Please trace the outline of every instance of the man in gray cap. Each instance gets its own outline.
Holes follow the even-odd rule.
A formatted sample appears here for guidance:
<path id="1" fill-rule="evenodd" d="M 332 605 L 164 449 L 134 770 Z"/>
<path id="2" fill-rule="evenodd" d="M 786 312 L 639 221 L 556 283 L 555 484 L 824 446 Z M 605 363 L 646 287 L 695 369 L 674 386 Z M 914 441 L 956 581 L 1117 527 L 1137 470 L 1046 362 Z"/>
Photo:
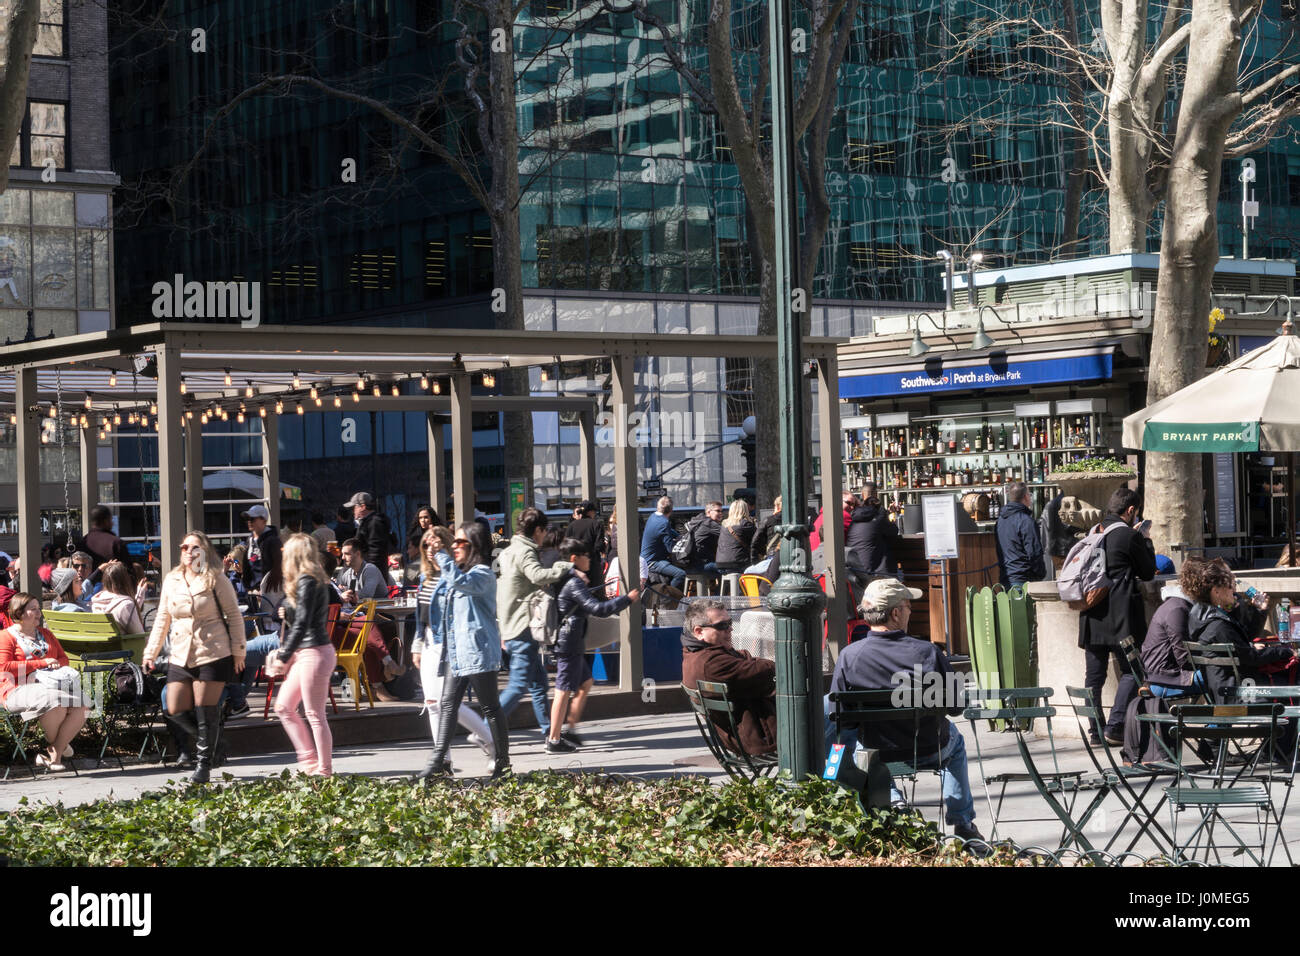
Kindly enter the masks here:
<path id="1" fill-rule="evenodd" d="M 269 524 L 269 511 L 264 505 L 256 504 L 240 514 L 249 529 L 249 537 L 247 545 L 247 555 L 250 571 L 250 578 L 245 583 L 248 588 L 255 589 L 260 588 L 263 578 L 271 569 L 280 567 L 280 556 L 283 547 L 276 526 Z"/>
<path id="2" fill-rule="evenodd" d="M 358 492 L 343 506 L 352 509 L 357 528 L 355 536 L 365 561 L 382 571 L 388 567 L 388 555 L 395 545 L 391 537 L 391 528 L 388 518 L 375 510 L 375 499 L 370 493 Z"/>
<path id="3" fill-rule="evenodd" d="M 853 641 L 839 656 L 830 691 L 909 688 L 919 679 L 924 685 L 937 680 L 944 689 L 957 686 L 945 653 L 936 644 L 907 635 L 912 600 L 920 599 L 923 592 L 907 587 L 895 578 L 880 578 L 867 585 L 860 607 L 870 629 L 866 636 Z M 911 719 L 863 724 L 858 728 L 858 739 L 864 747 L 880 750 L 883 761 L 915 761 L 918 768 L 940 768 L 946 818 L 956 836 L 966 840 L 983 839 L 975 824 L 974 803 L 968 777 L 966 750 L 961 733 L 948 719 L 938 716 L 923 716 L 918 728 Z M 946 700 L 948 714 L 961 714 L 964 700 Z M 904 798 L 895 787 L 890 795 L 896 804 Z"/>

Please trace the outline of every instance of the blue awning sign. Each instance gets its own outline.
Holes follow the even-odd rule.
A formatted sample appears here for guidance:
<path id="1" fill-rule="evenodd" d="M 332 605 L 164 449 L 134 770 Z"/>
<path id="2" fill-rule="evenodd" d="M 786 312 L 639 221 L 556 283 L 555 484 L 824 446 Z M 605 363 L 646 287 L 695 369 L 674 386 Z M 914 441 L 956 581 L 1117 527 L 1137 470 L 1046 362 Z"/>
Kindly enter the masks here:
<path id="1" fill-rule="evenodd" d="M 842 399 L 972 390 L 1103 379 L 1108 379 L 1112 376 L 1113 358 L 1110 348 L 1087 354 L 1075 352 L 1059 357 L 1012 357 L 1004 352 L 992 353 L 981 362 L 972 363 L 964 358 L 959 365 L 941 356 L 930 357 L 921 365 L 875 372 L 870 371 L 841 373 L 839 391 Z"/>

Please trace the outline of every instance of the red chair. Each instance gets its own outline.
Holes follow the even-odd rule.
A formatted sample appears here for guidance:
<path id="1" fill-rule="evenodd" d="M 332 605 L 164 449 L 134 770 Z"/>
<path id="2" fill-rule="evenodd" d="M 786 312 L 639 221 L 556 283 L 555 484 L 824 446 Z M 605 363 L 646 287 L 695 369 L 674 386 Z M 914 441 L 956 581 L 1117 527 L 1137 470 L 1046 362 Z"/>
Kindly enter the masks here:
<path id="1" fill-rule="evenodd" d="M 328 607 L 327 618 L 325 626 L 326 631 L 333 639 L 341 608 L 341 604 L 330 604 Z M 277 678 L 265 674 L 267 682 L 267 691 L 264 709 L 264 719 L 268 719 L 271 706 L 274 686 Z M 328 691 L 330 701 L 334 714 L 338 715 L 338 708 L 333 694 L 332 683 Z"/>

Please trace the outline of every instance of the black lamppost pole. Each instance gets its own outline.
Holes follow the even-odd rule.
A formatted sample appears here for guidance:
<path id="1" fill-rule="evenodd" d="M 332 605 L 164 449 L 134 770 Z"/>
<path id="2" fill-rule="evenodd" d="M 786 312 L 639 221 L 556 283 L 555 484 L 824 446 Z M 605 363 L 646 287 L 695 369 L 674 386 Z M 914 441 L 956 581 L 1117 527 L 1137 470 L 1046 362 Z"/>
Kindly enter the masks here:
<path id="1" fill-rule="evenodd" d="M 780 574 L 768 598 L 775 621 L 779 767 L 798 781 L 819 769 L 823 754 L 823 723 L 820 639 L 820 612 L 825 597 L 810 575 L 809 533 L 806 525 L 807 491 L 803 463 L 806 444 L 802 373 L 802 320 L 809 307 L 807 288 L 800 283 L 797 252 L 798 231 L 793 101 L 791 0 L 769 0 L 769 37 L 772 115 L 772 163 L 775 217 L 774 268 L 780 414 L 780 454 L 783 515 Z"/>

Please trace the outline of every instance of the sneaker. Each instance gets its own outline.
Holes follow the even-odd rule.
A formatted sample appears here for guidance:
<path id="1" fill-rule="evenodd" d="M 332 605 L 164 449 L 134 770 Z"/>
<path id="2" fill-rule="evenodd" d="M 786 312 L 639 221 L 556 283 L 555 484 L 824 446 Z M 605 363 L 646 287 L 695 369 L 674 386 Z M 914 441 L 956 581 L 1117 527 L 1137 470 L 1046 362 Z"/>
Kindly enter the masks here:
<path id="1" fill-rule="evenodd" d="M 1112 747 L 1124 747 L 1124 742 L 1122 738 L 1118 738 L 1107 733 L 1104 737 L 1105 745 Z"/>
<path id="2" fill-rule="evenodd" d="M 225 715 L 227 719 L 235 719 L 245 717 L 251 713 L 251 709 L 246 700 L 238 704 L 230 704 Z"/>
<path id="3" fill-rule="evenodd" d="M 494 758 L 494 748 L 491 740 L 475 732 L 469 735 L 469 742 L 474 745 L 478 746 L 489 759 Z"/>
<path id="4" fill-rule="evenodd" d="M 570 753 L 576 751 L 577 747 L 563 737 L 556 740 L 547 739 L 545 747 L 547 753 Z"/>
<path id="5" fill-rule="evenodd" d="M 964 841 L 963 851 L 973 857 L 983 859 L 993 855 L 993 849 L 986 841 L 982 834 L 973 823 L 964 825 L 959 824 L 954 826 L 953 831 L 954 836 Z"/>
<path id="6" fill-rule="evenodd" d="M 978 840 L 983 842 L 984 838 L 982 834 L 973 823 L 967 824 L 958 824 L 953 827 L 953 832 L 954 836 L 966 841 Z"/>
<path id="7" fill-rule="evenodd" d="M 576 731 L 569 730 L 561 731 L 560 738 L 572 744 L 576 747 L 580 747 L 584 745 L 585 741 Z"/>

